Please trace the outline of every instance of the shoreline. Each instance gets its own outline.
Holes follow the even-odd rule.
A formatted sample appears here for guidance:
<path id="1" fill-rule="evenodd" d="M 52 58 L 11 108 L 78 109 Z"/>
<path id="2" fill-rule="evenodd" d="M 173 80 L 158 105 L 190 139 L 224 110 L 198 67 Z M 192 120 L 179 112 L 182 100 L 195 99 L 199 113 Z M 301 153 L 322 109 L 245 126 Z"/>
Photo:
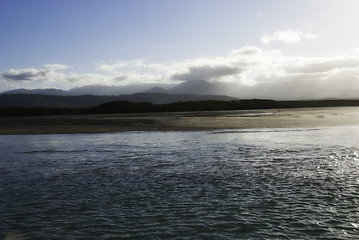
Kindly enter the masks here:
<path id="1" fill-rule="evenodd" d="M 159 113 L 142 113 L 120 114 L 73 115 L 44 116 L 28 117 L 4 117 L 0 118 L 0 135 L 17 135 L 40 134 L 79 134 L 102 133 L 137 131 L 198 131 L 228 129 L 287 128 L 323 127 L 340 126 L 359 126 L 359 107 L 324 107 L 322 108 L 301 108 L 279 109 L 249 110 L 221 111 L 179 112 Z"/>

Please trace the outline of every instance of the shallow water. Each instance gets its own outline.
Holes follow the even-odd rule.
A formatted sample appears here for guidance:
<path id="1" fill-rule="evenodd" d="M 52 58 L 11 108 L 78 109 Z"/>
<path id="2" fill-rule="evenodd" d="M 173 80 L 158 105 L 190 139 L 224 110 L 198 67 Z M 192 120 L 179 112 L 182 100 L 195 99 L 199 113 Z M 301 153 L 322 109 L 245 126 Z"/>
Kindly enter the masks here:
<path id="1" fill-rule="evenodd" d="M 299 239 L 355 239 L 359 233 L 359 127 L 339 127 L 335 128 L 300 129 L 234 130 L 198 132 L 134 132 L 109 134 L 0 136 L 0 239 Z"/>

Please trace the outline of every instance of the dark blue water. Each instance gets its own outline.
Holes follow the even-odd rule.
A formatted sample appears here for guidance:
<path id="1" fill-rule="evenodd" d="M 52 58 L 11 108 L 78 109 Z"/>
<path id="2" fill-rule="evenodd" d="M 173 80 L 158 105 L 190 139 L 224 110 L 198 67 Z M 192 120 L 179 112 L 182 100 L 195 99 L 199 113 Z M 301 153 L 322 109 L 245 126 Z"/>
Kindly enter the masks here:
<path id="1" fill-rule="evenodd" d="M 341 127 L 339 128 L 191 132 L 136 132 L 109 134 L 65 135 L 0 136 L 0 239 L 198 239 L 356 239 L 359 235 L 359 127 Z"/>

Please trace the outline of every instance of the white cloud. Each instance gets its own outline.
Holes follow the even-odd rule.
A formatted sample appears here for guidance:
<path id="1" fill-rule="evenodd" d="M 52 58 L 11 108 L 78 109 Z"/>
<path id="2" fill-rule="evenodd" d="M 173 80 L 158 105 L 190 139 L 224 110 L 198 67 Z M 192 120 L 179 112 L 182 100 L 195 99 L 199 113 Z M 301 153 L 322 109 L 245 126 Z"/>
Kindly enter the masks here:
<path id="1" fill-rule="evenodd" d="M 267 82 L 265 83 L 283 82 L 291 80 L 299 81 L 308 81 L 325 80 L 332 76 L 349 69 L 356 70 L 359 66 L 359 58 L 354 57 L 326 58 L 310 58 L 285 56 L 279 50 L 272 50 L 266 51 L 254 46 L 246 46 L 232 51 L 226 56 L 220 57 L 190 59 L 185 61 L 160 63 L 147 63 L 145 60 L 116 63 L 108 66 L 107 76 L 112 76 L 113 84 L 127 84 L 145 82 L 158 82 L 167 83 L 176 81 L 199 80 L 230 82 L 234 82 L 250 86 L 260 83 Z M 121 64 L 122 68 L 116 70 L 115 66 L 120 66 Z M 353 78 L 358 78 L 353 72 Z"/>
<path id="2" fill-rule="evenodd" d="M 60 64 L 46 64 L 45 63 L 44 68 L 50 71 L 60 70 L 64 70 L 69 68 L 69 66 Z"/>
<path id="3" fill-rule="evenodd" d="M 106 64 L 104 63 L 100 64 L 96 64 L 96 70 L 99 71 L 109 72 L 123 69 L 128 68 L 135 68 L 142 67 L 144 64 L 144 60 L 135 60 L 131 61 L 126 61 L 128 62 L 122 61 L 117 61 L 116 63 L 110 64 Z"/>
<path id="4" fill-rule="evenodd" d="M 277 50 L 265 50 L 252 46 L 245 46 L 231 51 L 227 55 L 218 57 L 189 59 L 190 60 L 159 63 L 151 63 L 145 60 L 121 61 L 110 64 L 96 64 L 92 72 L 82 73 L 76 73 L 66 65 L 54 64 L 45 65 L 39 69 L 30 68 L 24 69 L 10 69 L 0 73 L 1 84 L 10 87 L 20 87 L 37 86 L 56 87 L 66 89 L 78 86 L 89 85 L 126 85 L 142 83 L 177 83 L 190 80 L 203 80 L 225 82 L 232 82 L 248 86 L 264 86 L 260 92 L 258 89 L 258 98 L 268 93 L 268 97 L 284 94 L 289 95 L 299 89 L 311 91 L 315 88 L 331 89 L 359 87 L 359 57 L 353 54 L 334 57 L 312 58 L 287 56 Z M 288 87 L 293 86 L 297 90 Z"/>
<path id="5" fill-rule="evenodd" d="M 239 49 L 232 50 L 229 54 L 230 56 L 243 55 L 252 55 L 264 52 L 260 49 L 260 48 L 252 46 L 247 46 L 249 45 L 245 46 Z"/>
<path id="6" fill-rule="evenodd" d="M 303 40 L 304 39 L 313 39 L 318 38 L 318 34 L 306 33 L 300 30 L 291 30 L 290 29 L 281 31 L 280 30 L 276 31 L 271 35 L 265 34 L 261 37 L 261 39 L 262 44 L 268 44 L 274 41 L 278 41 L 287 44 L 297 43 Z"/>

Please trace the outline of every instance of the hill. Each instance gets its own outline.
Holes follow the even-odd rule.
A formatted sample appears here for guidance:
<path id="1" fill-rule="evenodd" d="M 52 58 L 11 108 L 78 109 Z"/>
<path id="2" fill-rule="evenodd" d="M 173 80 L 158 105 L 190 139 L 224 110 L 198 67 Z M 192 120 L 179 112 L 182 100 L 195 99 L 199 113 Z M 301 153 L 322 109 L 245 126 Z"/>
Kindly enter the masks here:
<path id="1" fill-rule="evenodd" d="M 284 108 L 307 108 L 330 107 L 359 106 L 359 100 L 327 100 L 305 101 L 283 101 L 267 100 L 252 99 L 248 100 L 216 101 L 213 100 L 201 101 L 177 102 L 164 104 L 156 104 L 141 102 L 116 101 L 104 103 L 94 107 L 80 108 L 41 107 L 32 107 L 28 108 L 22 107 L 0 108 L 0 117 L 19 116 L 35 116 L 58 115 L 72 115 L 95 114 L 106 114 L 129 113 L 140 113 L 179 112 L 202 111 L 235 110 L 275 109 Z"/>
<path id="2" fill-rule="evenodd" d="M 119 113 L 142 112 L 175 112 L 198 111 L 208 111 L 231 110 L 245 110 L 285 108 L 305 108 L 332 107 L 355 106 L 359 106 L 359 100 L 323 100 L 301 101 L 281 101 L 261 99 L 247 99 L 245 100 L 219 101 L 210 100 L 202 101 L 174 102 L 166 104 L 156 105 L 149 103 L 138 103 L 119 101 L 105 103 L 90 109 L 88 109 L 90 113 Z"/>
<path id="3" fill-rule="evenodd" d="M 114 101 L 143 102 L 147 102 L 155 104 L 164 104 L 182 101 L 197 101 L 206 100 L 229 101 L 237 99 L 228 96 L 212 95 L 202 95 L 180 94 L 151 93 L 136 93 L 136 94 L 113 96 L 96 96 L 92 95 L 72 96 L 45 95 L 39 94 L 4 94 L 0 95 L 0 107 L 54 107 L 73 108 L 90 107 L 99 105 L 103 103 Z"/>

